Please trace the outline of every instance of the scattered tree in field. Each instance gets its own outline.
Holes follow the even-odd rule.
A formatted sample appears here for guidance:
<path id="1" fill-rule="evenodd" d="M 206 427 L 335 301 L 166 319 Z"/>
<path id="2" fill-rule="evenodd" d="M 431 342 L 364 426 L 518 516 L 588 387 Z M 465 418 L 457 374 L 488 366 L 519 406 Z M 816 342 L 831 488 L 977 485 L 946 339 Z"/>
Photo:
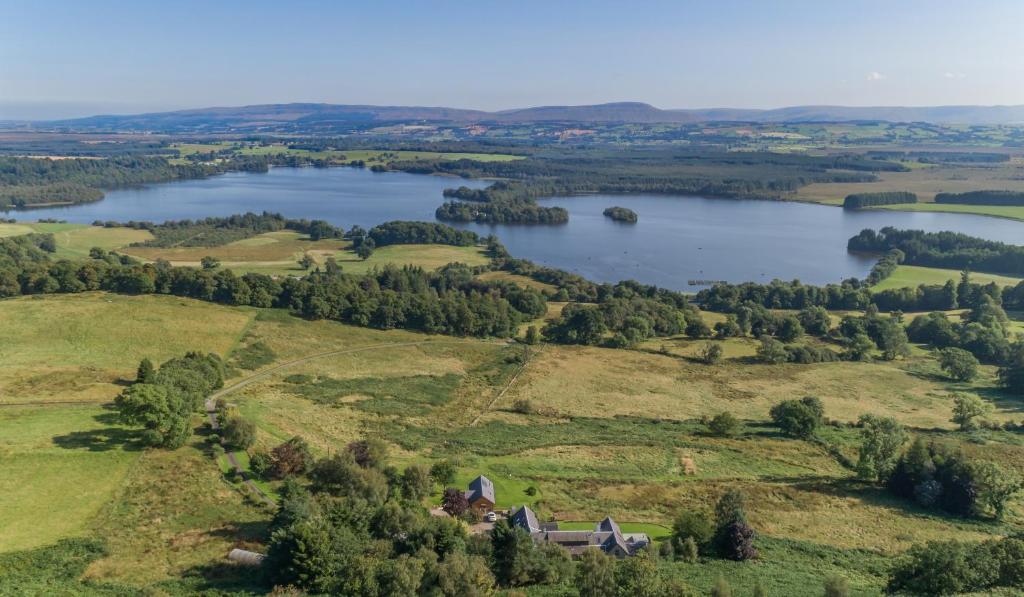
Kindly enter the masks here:
<path id="1" fill-rule="evenodd" d="M 330 277 L 336 277 L 342 274 L 343 272 L 342 266 L 338 263 L 334 257 L 328 257 L 325 261 L 324 272 Z"/>
<path id="2" fill-rule="evenodd" d="M 948 595 L 964 593 L 976 588 L 981 584 L 988 584 L 980 580 L 978 571 L 988 569 L 988 566 L 977 567 L 974 555 L 969 545 L 961 542 L 945 542 L 931 541 L 925 544 L 912 546 L 893 570 L 886 589 L 891 593 L 905 593 L 927 595 Z"/>
<path id="3" fill-rule="evenodd" d="M 172 449 L 183 446 L 190 433 L 189 420 L 192 410 L 180 392 L 163 385 L 155 384 L 138 383 L 130 386 L 115 399 L 115 405 L 123 422 L 130 425 L 139 425 L 145 428 L 144 439 L 147 444 Z"/>
<path id="4" fill-rule="evenodd" d="M 977 428 L 978 424 L 977 419 L 985 416 L 991 412 L 992 408 L 990 404 L 976 395 L 972 394 L 957 393 L 953 395 L 953 416 L 951 421 L 958 424 L 961 430 L 967 431 Z"/>
<path id="5" fill-rule="evenodd" d="M 448 487 L 443 491 L 442 505 L 442 509 L 452 517 L 461 517 L 469 508 L 469 504 L 464 492 L 458 488 L 452 487 Z"/>
<path id="6" fill-rule="evenodd" d="M 524 342 L 529 345 L 537 345 L 540 341 L 540 334 L 536 326 L 531 325 L 527 328 L 524 339 Z"/>
<path id="7" fill-rule="evenodd" d="M 300 437 L 295 436 L 276 447 L 272 449 L 270 456 L 271 460 L 270 474 L 272 478 L 281 479 L 303 474 L 311 468 L 313 461 L 313 457 L 307 442 Z"/>
<path id="8" fill-rule="evenodd" d="M 444 460 L 432 464 L 430 468 L 430 476 L 433 482 L 443 487 L 447 487 L 455 483 L 457 468 L 451 461 Z"/>
<path id="9" fill-rule="evenodd" d="M 958 516 L 979 518 L 988 517 L 998 518 L 1004 514 L 1007 501 L 1021 489 L 1021 482 L 1017 475 L 1010 473 L 991 463 L 970 461 L 959 448 L 955 450 L 943 444 L 927 443 L 918 437 L 897 463 L 887 482 L 888 489 L 893 493 L 907 499 L 912 499 L 924 507 L 938 509 Z"/>
<path id="10" fill-rule="evenodd" d="M 950 377 L 957 381 L 971 381 L 977 376 L 979 363 L 978 359 L 968 351 L 954 347 L 950 347 L 939 350 L 939 357 L 940 367 L 947 372 Z"/>
<path id="11" fill-rule="evenodd" d="M 863 333 L 857 333 L 846 343 L 846 349 L 843 354 L 845 359 L 855 361 L 868 361 L 871 357 L 871 353 L 876 347 L 874 343 L 869 336 Z"/>
<path id="12" fill-rule="evenodd" d="M 677 554 L 685 553 L 687 549 L 685 544 L 689 538 L 700 550 L 711 546 L 715 533 L 715 524 L 713 518 L 705 512 L 691 511 L 683 511 L 673 522 L 671 541 Z"/>
<path id="13" fill-rule="evenodd" d="M 1024 395 L 1024 345 L 1018 345 L 1007 363 L 999 369 L 998 374 L 1000 384 L 1009 392 L 1018 395 Z"/>
<path id="14" fill-rule="evenodd" d="M 711 434 L 720 437 L 733 437 L 739 433 L 741 424 L 739 420 L 733 415 L 727 412 L 722 412 L 711 419 L 708 425 L 708 429 Z"/>
<path id="15" fill-rule="evenodd" d="M 757 558 L 758 552 L 753 544 L 756 534 L 746 521 L 745 498 L 743 494 L 736 490 L 728 490 L 717 502 L 715 510 L 715 519 L 716 529 L 714 541 L 720 555 L 725 558 L 740 561 Z"/>
<path id="16" fill-rule="evenodd" d="M 219 259 L 211 256 L 205 256 L 201 258 L 200 262 L 202 269 L 206 270 L 210 270 L 215 269 L 220 266 L 221 263 Z"/>
<path id="17" fill-rule="evenodd" d="M 222 430 L 222 436 L 226 444 L 230 447 L 236 450 L 246 450 L 254 444 L 256 439 L 256 425 L 251 421 L 239 416 L 231 416 L 224 424 Z"/>
<path id="18" fill-rule="evenodd" d="M 721 359 L 723 355 L 723 349 L 719 344 L 711 342 L 707 342 L 701 349 L 698 357 L 700 361 L 706 364 L 711 365 L 717 364 Z"/>
<path id="19" fill-rule="evenodd" d="M 903 446 L 908 439 L 908 435 L 903 426 L 892 417 L 880 417 L 873 415 L 862 415 L 859 420 L 863 442 L 860 448 L 857 469 L 858 474 L 863 478 L 873 480 L 884 479 L 888 477 L 895 466 Z"/>
<path id="20" fill-rule="evenodd" d="M 777 331 L 777 337 L 782 341 L 788 343 L 795 341 L 805 334 L 804 329 L 798 318 L 793 315 L 787 315 L 782 318 Z"/>
<path id="21" fill-rule="evenodd" d="M 303 270 L 309 270 L 315 266 L 316 262 L 314 258 L 310 255 L 308 253 L 304 253 L 302 257 L 299 259 L 298 263 Z"/>
<path id="22" fill-rule="evenodd" d="M 803 308 L 797 316 L 799 322 L 807 333 L 816 336 L 823 336 L 827 335 L 831 324 L 831 319 L 828 312 L 825 308 L 818 306 Z"/>
<path id="23" fill-rule="evenodd" d="M 367 237 L 364 241 L 359 244 L 355 249 L 356 254 L 361 260 L 366 260 L 371 257 L 376 247 L 375 243 L 372 238 Z"/>
<path id="24" fill-rule="evenodd" d="M 971 466 L 971 476 L 977 491 L 978 509 L 988 511 L 996 520 L 1003 520 L 1007 504 L 1012 497 L 1022 489 L 1022 479 L 1014 473 L 1005 470 L 992 462 L 978 462 Z"/>
<path id="25" fill-rule="evenodd" d="M 822 421 L 824 414 L 824 409 L 820 400 L 814 397 L 806 397 L 799 400 L 787 400 L 774 405 L 770 410 L 770 416 L 775 424 L 784 433 L 791 436 L 805 439 L 813 436 Z"/>
<path id="26" fill-rule="evenodd" d="M 147 358 L 142 358 L 137 369 L 136 383 L 152 383 L 154 380 L 156 371 L 152 362 Z"/>
<path id="27" fill-rule="evenodd" d="M 766 335 L 761 338 L 761 343 L 757 349 L 757 355 L 758 359 L 765 363 L 772 364 L 778 364 L 785 363 L 788 359 L 788 354 L 783 343 Z"/>

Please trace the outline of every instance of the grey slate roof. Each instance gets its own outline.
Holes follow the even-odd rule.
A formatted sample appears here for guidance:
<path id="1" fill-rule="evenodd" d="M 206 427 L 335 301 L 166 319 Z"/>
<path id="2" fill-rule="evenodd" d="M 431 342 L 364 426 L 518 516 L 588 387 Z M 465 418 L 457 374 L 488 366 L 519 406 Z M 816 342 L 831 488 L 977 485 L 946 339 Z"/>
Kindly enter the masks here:
<path id="1" fill-rule="evenodd" d="M 512 525 L 521 528 L 531 534 L 542 530 L 535 513 L 524 504 L 512 514 L 510 521 Z"/>
<path id="2" fill-rule="evenodd" d="M 468 487 L 469 489 L 466 494 L 467 501 L 471 504 L 482 497 L 488 500 L 491 504 L 495 504 L 495 493 L 493 483 L 486 477 L 482 475 L 471 481 Z"/>
<path id="3" fill-rule="evenodd" d="M 528 532 L 536 543 L 548 542 L 558 544 L 565 548 L 573 555 L 579 555 L 588 549 L 598 548 L 606 552 L 613 552 L 617 546 L 624 555 L 632 555 L 639 549 L 648 545 L 650 541 L 646 534 L 640 533 L 624 535 L 615 521 L 609 517 L 598 523 L 593 531 L 579 531 L 557 530 L 557 525 L 539 524 L 535 513 L 523 504 L 510 518 L 511 524 Z"/>

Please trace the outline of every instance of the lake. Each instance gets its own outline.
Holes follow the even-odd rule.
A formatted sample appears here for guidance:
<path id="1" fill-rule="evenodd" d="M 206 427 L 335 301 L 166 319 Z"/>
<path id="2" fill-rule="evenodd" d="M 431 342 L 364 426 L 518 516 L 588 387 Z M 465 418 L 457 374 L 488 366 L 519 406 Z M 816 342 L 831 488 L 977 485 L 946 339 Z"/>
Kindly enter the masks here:
<path id="1" fill-rule="evenodd" d="M 766 281 L 776 278 L 820 284 L 866 275 L 875 259 L 846 253 L 846 241 L 862 229 L 889 226 L 937 231 L 948 230 L 1015 244 L 1024 242 L 1024 222 L 961 214 L 882 211 L 848 212 L 836 207 L 798 203 L 637 194 L 633 195 L 592 195 L 543 199 L 542 204 L 563 206 L 571 213 L 568 225 L 540 226 L 467 224 L 460 227 L 498 236 L 513 255 L 605 282 L 630 279 L 680 290 L 693 290 L 690 280 Z M 434 220 L 434 209 L 443 202 L 442 189 L 454 186 L 484 187 L 485 182 L 400 173 L 374 173 L 364 169 L 272 168 L 267 174 L 231 173 L 202 180 L 182 181 L 108 192 L 104 201 L 76 206 L 12 213 L 20 219 L 56 218 L 85 224 L 97 220 L 145 220 L 157 222 L 266 211 L 279 212 L 290 218 L 322 219 L 347 228 L 356 224 L 367 227 L 390 220 Z M 602 216 L 602 210 L 616 204 L 638 212 L 638 224 L 623 224 Z"/>

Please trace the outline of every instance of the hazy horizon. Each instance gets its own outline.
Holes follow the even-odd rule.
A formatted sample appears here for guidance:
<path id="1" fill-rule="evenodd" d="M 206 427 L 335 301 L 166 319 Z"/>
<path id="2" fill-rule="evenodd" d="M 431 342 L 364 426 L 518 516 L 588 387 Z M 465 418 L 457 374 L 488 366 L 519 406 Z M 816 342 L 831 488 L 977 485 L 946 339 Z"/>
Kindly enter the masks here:
<path id="1" fill-rule="evenodd" d="M 490 111 L 545 105 L 582 105 L 636 100 L 667 109 L 724 107 L 745 109 L 808 105 L 879 106 L 1024 105 L 1024 40 L 1015 31 L 1024 18 L 1024 3 L 1002 0 L 979 1 L 968 10 L 917 0 L 894 4 L 873 0 L 846 6 L 794 0 L 771 6 L 748 0 L 729 0 L 717 3 L 645 1 L 624 5 L 609 2 L 521 3 L 512 10 L 502 4 L 453 2 L 430 6 L 401 0 L 385 7 L 299 0 L 286 8 L 261 0 L 230 6 L 183 0 L 173 5 L 142 5 L 121 0 L 85 3 L 57 0 L 44 6 L 18 0 L 0 0 L 5 18 L 0 24 L 0 119 L 50 119 L 105 114 L 126 114 L 207 107 L 299 102 L 472 108 Z"/>

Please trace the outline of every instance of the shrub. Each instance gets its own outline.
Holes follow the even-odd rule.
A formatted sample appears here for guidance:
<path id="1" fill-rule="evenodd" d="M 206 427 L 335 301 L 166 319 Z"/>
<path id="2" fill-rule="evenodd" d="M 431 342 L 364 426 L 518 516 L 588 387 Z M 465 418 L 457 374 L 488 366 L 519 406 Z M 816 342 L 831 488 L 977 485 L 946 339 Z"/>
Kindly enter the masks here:
<path id="1" fill-rule="evenodd" d="M 445 460 L 431 464 L 430 475 L 434 482 L 444 487 L 454 484 L 457 472 L 456 467 L 452 462 Z"/>
<path id="2" fill-rule="evenodd" d="M 256 475 L 260 477 L 266 477 L 270 472 L 272 465 L 272 461 L 270 456 L 266 451 L 258 450 L 251 454 L 249 458 L 250 470 Z"/>
<path id="3" fill-rule="evenodd" d="M 720 437 L 731 437 L 737 435 L 740 429 L 740 422 L 733 414 L 726 412 L 722 412 L 711 419 L 708 425 L 708 429 L 711 434 Z"/>
<path id="4" fill-rule="evenodd" d="M 246 450 L 252 446 L 255 442 L 256 436 L 256 425 L 251 421 L 239 416 L 233 416 L 228 419 L 223 428 L 223 432 L 224 439 L 228 446 L 237 450 Z"/>
<path id="5" fill-rule="evenodd" d="M 788 354 L 782 342 L 768 336 L 763 336 L 760 345 L 757 349 L 757 355 L 758 359 L 765 363 L 774 364 L 778 364 L 785 363 L 788 359 Z"/>
<path id="6" fill-rule="evenodd" d="M 685 538 L 682 545 L 682 549 L 678 558 L 687 563 L 697 563 L 699 556 L 699 547 L 694 537 L 690 536 Z"/>
<path id="7" fill-rule="evenodd" d="M 442 509 L 452 517 L 459 517 L 469 510 L 469 504 L 464 492 L 458 488 L 450 487 L 444 490 L 442 500 Z"/>
<path id="8" fill-rule="evenodd" d="M 959 348 L 949 347 L 939 351 L 939 357 L 940 367 L 949 374 L 951 378 L 957 381 L 971 381 L 977 376 L 979 363 L 978 359 L 968 351 Z"/>
<path id="9" fill-rule="evenodd" d="M 534 413 L 534 408 L 530 400 L 526 399 L 518 399 L 513 402 L 512 410 L 517 413 L 527 415 Z"/>
<path id="10" fill-rule="evenodd" d="M 846 579 L 837 575 L 833 575 L 826 578 L 824 585 L 824 597 L 848 597 L 850 593 L 848 583 Z"/>
<path id="11" fill-rule="evenodd" d="M 294 475 L 301 475 L 308 471 L 312 465 L 313 457 L 308 445 L 302 438 L 295 436 L 271 450 L 271 466 L 270 473 L 272 478 L 281 479 Z"/>
<path id="12" fill-rule="evenodd" d="M 709 342 L 703 346 L 699 353 L 699 359 L 704 363 L 710 365 L 716 364 L 721 360 L 724 350 L 719 344 Z"/>
<path id="13" fill-rule="evenodd" d="M 991 405 L 976 395 L 958 393 L 953 395 L 953 416 L 951 421 L 958 424 L 962 430 L 966 431 L 975 429 L 979 426 L 977 419 L 990 413 L 992 409 Z"/>
<path id="14" fill-rule="evenodd" d="M 773 406 L 770 410 L 770 416 L 775 424 L 784 433 L 793 437 L 808 438 L 814 435 L 824 416 L 823 407 L 820 401 L 814 397 L 806 397 L 800 400 L 787 400 Z"/>
<path id="15" fill-rule="evenodd" d="M 757 558 L 759 554 L 753 543 L 757 533 L 745 522 L 739 521 L 726 526 L 720 534 L 719 548 L 722 556 L 730 560 L 741 561 Z"/>
<path id="16" fill-rule="evenodd" d="M 692 511 L 685 511 L 678 516 L 673 523 L 672 532 L 672 542 L 677 553 L 685 553 L 686 549 L 685 544 L 687 539 L 692 539 L 697 547 L 709 546 L 714 536 L 715 528 L 712 517 L 706 512 Z"/>

